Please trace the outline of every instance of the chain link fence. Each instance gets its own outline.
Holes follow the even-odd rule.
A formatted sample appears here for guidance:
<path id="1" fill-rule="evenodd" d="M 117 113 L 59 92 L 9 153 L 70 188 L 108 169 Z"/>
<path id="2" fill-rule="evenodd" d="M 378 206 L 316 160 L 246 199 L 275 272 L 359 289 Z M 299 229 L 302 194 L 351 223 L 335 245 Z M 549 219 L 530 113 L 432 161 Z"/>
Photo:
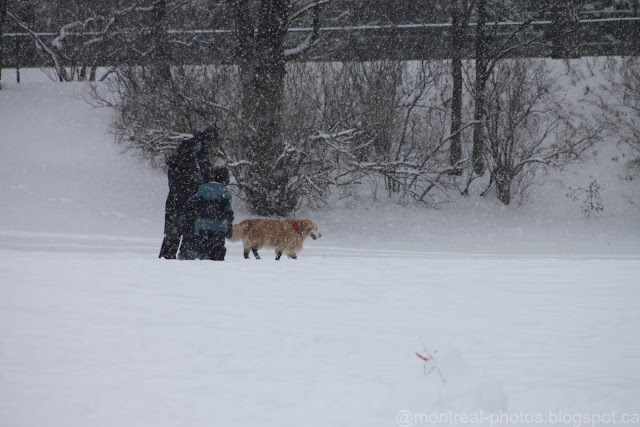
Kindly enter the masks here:
<path id="1" fill-rule="evenodd" d="M 52 82 L 61 81 L 53 64 L 51 56 L 44 53 L 42 49 L 37 46 L 30 34 L 22 33 L 9 33 L 2 36 L 2 54 L 0 58 L 0 66 L 2 73 L 0 76 L 0 83 L 8 84 L 11 83 L 29 83 Z M 41 39 L 54 37 L 54 35 L 41 33 L 37 35 Z M 65 68 L 70 73 L 79 67 L 67 66 Z M 106 73 L 106 69 L 102 68 L 103 74 L 96 73 L 96 78 L 99 78 Z M 94 68 L 98 71 L 98 66 Z M 84 80 L 89 79 L 86 76 Z"/>
<path id="2" fill-rule="evenodd" d="M 2 44 L 2 62 L 0 65 L 2 68 L 1 83 L 5 84 L 12 83 L 29 83 L 57 81 L 56 73 L 53 67 L 39 66 L 32 66 L 36 55 L 33 51 L 33 43 L 27 34 L 10 33 L 3 35 Z M 30 67 L 25 65 L 30 63 Z"/>
<path id="3" fill-rule="evenodd" d="M 56 73 L 54 68 L 24 68 L 17 67 L 13 68 L 2 68 L 2 78 L 1 80 L 2 84 L 19 83 L 33 83 L 57 81 Z"/>

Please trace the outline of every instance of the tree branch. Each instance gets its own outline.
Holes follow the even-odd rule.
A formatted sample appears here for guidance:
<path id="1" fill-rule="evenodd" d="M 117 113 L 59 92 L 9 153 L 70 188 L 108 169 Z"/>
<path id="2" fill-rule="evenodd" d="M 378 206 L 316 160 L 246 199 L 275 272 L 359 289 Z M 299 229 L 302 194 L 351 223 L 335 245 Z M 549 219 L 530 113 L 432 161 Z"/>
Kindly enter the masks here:
<path id="1" fill-rule="evenodd" d="M 310 49 L 315 43 L 319 37 L 321 25 L 320 20 L 320 10 L 321 6 L 328 3 L 328 0 L 323 0 L 310 4 L 296 12 L 289 17 L 289 23 L 301 16 L 305 13 L 311 10 L 313 11 L 313 23 L 311 32 L 304 41 L 294 48 L 286 49 L 283 55 L 288 60 L 294 60 Z"/>

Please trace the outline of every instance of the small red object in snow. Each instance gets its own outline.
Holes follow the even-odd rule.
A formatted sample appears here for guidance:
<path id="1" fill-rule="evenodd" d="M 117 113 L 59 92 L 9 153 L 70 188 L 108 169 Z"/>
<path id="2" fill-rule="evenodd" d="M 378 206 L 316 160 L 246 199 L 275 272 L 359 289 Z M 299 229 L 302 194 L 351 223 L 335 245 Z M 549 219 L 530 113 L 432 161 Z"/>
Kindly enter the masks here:
<path id="1" fill-rule="evenodd" d="M 421 359 L 425 361 L 430 361 L 430 359 L 416 352 L 416 355 Z"/>

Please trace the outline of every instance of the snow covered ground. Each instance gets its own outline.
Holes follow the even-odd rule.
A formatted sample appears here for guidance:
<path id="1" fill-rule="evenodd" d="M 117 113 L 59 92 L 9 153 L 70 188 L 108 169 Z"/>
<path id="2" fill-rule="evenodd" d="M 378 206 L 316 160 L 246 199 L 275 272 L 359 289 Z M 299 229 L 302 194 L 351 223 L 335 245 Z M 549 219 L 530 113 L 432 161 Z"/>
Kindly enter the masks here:
<path id="1" fill-rule="evenodd" d="M 303 213 L 318 222 L 323 238 L 306 243 L 298 261 L 274 261 L 265 249 L 262 262 L 243 260 L 240 244 L 229 244 L 225 263 L 157 260 L 162 232 L 166 178 L 114 145 L 107 133 L 109 111 L 92 109 L 81 100 L 84 85 L 46 83 L 4 86 L 0 94 L 0 417 L 1 426 L 249 426 L 572 425 L 640 424 L 640 213 L 637 182 L 621 180 L 623 165 L 617 147 L 600 146 L 598 156 L 535 189 L 530 205 L 505 207 L 492 198 L 470 197 L 435 211 L 364 200 L 356 207 Z M 586 184 L 595 176 L 602 187 L 605 210 L 589 218 L 580 214 L 580 205 L 565 196 L 568 188 Z M 435 356 L 426 363 L 415 354 Z"/>

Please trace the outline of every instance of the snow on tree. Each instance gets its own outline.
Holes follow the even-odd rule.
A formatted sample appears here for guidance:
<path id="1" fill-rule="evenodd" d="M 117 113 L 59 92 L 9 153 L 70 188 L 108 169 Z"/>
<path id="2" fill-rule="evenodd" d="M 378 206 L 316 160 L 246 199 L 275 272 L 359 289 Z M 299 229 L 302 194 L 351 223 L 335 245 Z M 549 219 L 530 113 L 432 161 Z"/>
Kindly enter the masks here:
<path id="1" fill-rule="evenodd" d="M 281 119 L 282 115 L 286 64 L 310 48 L 318 37 L 320 26 L 320 7 L 328 1 L 261 0 L 257 2 L 235 2 L 237 45 L 237 61 L 240 73 L 242 104 L 241 115 L 244 131 L 243 140 L 244 152 L 247 162 L 238 171 L 249 206 L 255 214 L 266 216 L 286 216 L 293 212 L 300 201 L 301 195 L 295 182 L 298 158 L 295 153 L 281 136 Z M 288 30 L 292 24 L 303 20 L 313 28 L 309 35 L 296 45 L 290 45 Z"/>

